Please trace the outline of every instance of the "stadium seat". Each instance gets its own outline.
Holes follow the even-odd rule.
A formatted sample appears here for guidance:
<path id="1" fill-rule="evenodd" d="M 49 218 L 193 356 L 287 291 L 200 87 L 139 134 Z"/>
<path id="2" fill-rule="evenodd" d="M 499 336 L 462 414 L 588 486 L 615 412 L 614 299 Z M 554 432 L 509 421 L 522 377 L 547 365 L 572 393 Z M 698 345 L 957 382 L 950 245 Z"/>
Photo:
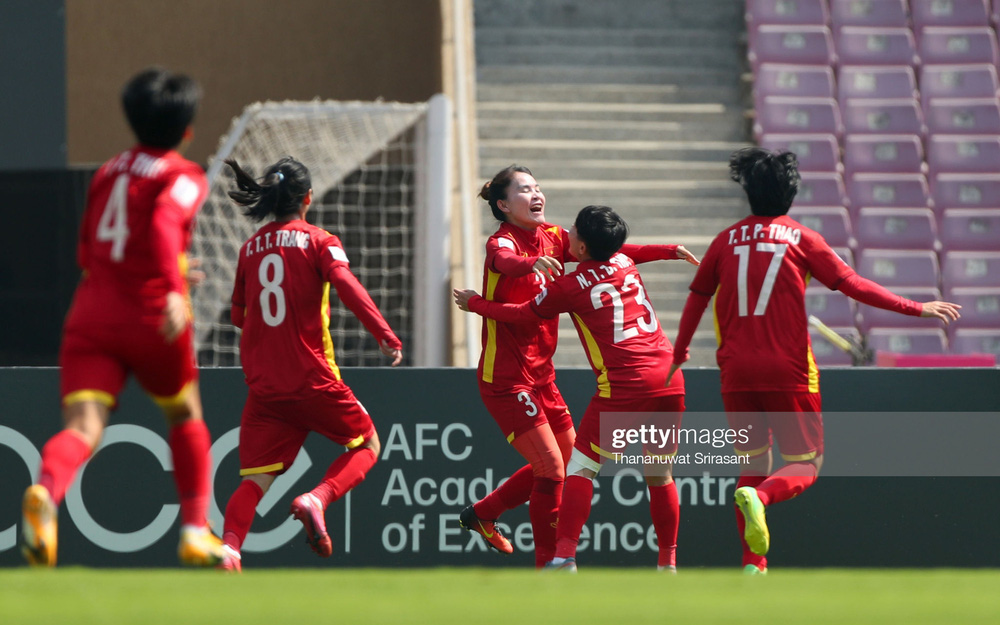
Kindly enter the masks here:
<path id="1" fill-rule="evenodd" d="M 932 328 L 871 328 L 866 335 L 867 347 L 877 352 L 887 352 L 909 354 L 942 354 L 947 352 L 947 338 L 944 329 L 930 327 Z"/>
<path id="2" fill-rule="evenodd" d="M 986 0 L 910 0 L 910 10 L 914 30 L 919 33 L 924 28 L 930 26 L 988 26 L 990 22 L 990 12 Z"/>
<path id="3" fill-rule="evenodd" d="M 926 167 L 924 160 L 923 144 L 919 136 L 913 135 L 884 135 L 850 134 L 845 137 L 843 161 L 845 171 L 849 174 L 865 172 L 872 173 L 925 173 Z"/>
<path id="4" fill-rule="evenodd" d="M 922 111 L 916 98 L 882 99 L 873 99 L 852 98 L 842 103 L 844 131 L 847 133 L 909 134 L 922 136 L 926 135 L 926 128 L 924 124 Z"/>
<path id="5" fill-rule="evenodd" d="M 849 176 L 848 191 L 850 202 L 849 208 L 853 218 L 861 207 L 931 207 L 929 187 L 925 176 L 920 174 L 858 173 Z"/>
<path id="6" fill-rule="evenodd" d="M 793 207 L 804 206 L 846 206 L 847 198 L 842 177 L 839 173 L 829 172 L 802 172 L 801 179 L 798 192 L 793 203 Z"/>
<path id="7" fill-rule="evenodd" d="M 763 106 L 756 111 L 755 136 L 759 142 L 760 137 L 766 133 L 814 133 L 833 134 L 839 138 L 842 134 L 843 129 L 840 112 L 836 102 L 831 98 L 797 98 L 772 96 L 764 98 Z"/>
<path id="8" fill-rule="evenodd" d="M 745 18 L 748 26 L 765 24 L 824 25 L 829 22 L 829 12 L 826 0 L 746 0 Z"/>
<path id="9" fill-rule="evenodd" d="M 854 224 L 855 235 L 859 249 L 877 248 L 884 249 L 930 250 L 938 246 L 936 225 L 934 215 L 929 208 L 861 208 Z"/>
<path id="10" fill-rule="evenodd" d="M 942 286 L 945 291 L 958 287 L 1000 287 L 1000 251 L 983 252 L 979 251 L 948 251 L 943 254 L 942 267 Z"/>
<path id="11" fill-rule="evenodd" d="M 941 279 L 937 254 L 931 250 L 904 250 L 862 249 L 859 255 L 857 271 L 860 275 L 889 288 L 898 287 L 938 288 Z"/>
<path id="12" fill-rule="evenodd" d="M 908 26 L 908 9 L 906 0 L 833 0 L 830 5 L 830 19 L 833 30 L 838 31 L 844 27 L 877 27 L 882 28 L 891 27 L 900 28 Z"/>
<path id="13" fill-rule="evenodd" d="M 1000 328 L 1000 288 L 955 287 L 946 292 L 946 299 L 963 307 L 960 312 L 961 318 L 955 324 L 955 330 L 962 328 Z"/>
<path id="14" fill-rule="evenodd" d="M 851 268 L 855 270 L 856 266 L 853 251 L 848 247 L 831 246 L 832 250 Z"/>
<path id="15" fill-rule="evenodd" d="M 748 60 L 754 70 L 764 63 L 796 63 L 806 65 L 833 65 L 836 61 L 832 36 L 829 29 L 825 26 L 771 25 L 761 25 L 750 30 L 749 41 Z"/>
<path id="16" fill-rule="evenodd" d="M 828 207 L 794 207 L 789 211 L 789 216 L 804 226 L 820 234 L 831 247 L 851 247 L 855 245 L 849 214 L 846 208 L 840 206 Z"/>
<path id="17" fill-rule="evenodd" d="M 811 325 L 809 331 L 813 356 L 814 360 L 819 367 L 849 367 L 853 365 L 852 356 L 831 343 Z M 830 327 L 834 332 L 850 340 L 860 343 L 860 335 L 856 328 L 852 327 Z"/>
<path id="18" fill-rule="evenodd" d="M 950 99 L 936 98 L 931 100 L 925 111 L 926 124 L 930 133 L 939 134 L 1000 134 L 1000 102 L 995 98 L 960 98 Z"/>
<path id="19" fill-rule="evenodd" d="M 934 207 L 940 216 L 946 208 L 983 208 L 1000 207 L 1000 174 L 970 174 L 938 173 L 931 176 Z"/>
<path id="20" fill-rule="evenodd" d="M 921 31 L 918 48 L 920 60 L 924 65 L 947 64 L 978 64 L 983 63 L 996 65 L 1000 60 L 996 35 L 992 28 L 986 26 L 982 27 L 953 28 L 927 27 Z"/>
<path id="21" fill-rule="evenodd" d="M 873 328 L 920 328 L 937 327 L 938 322 L 917 316 L 904 315 L 891 311 L 858 303 L 859 321 L 858 327 L 861 331 L 866 333 Z M 890 291 L 902 297 L 918 302 L 937 301 L 942 299 L 940 289 L 929 287 L 888 287 Z"/>
<path id="22" fill-rule="evenodd" d="M 815 316 L 828 326 L 854 327 L 857 321 L 854 301 L 839 291 L 832 291 L 814 279 L 805 293 L 805 306 L 807 314 Z M 813 287 L 813 282 L 819 286 Z"/>
<path id="23" fill-rule="evenodd" d="M 1000 359 L 1000 328 L 990 329 L 968 328 L 959 328 L 950 333 L 949 342 L 950 352 L 957 354 L 992 354 Z"/>
<path id="24" fill-rule="evenodd" d="M 990 64 L 977 64 L 973 65 L 924 65 L 919 71 L 919 88 L 924 110 L 928 109 L 930 101 L 937 98 L 996 98 L 999 88 L 996 68 Z"/>
<path id="25" fill-rule="evenodd" d="M 967 173 L 995 173 L 1000 171 L 1000 135 L 934 135 L 929 138 L 927 149 L 927 161 L 931 174 L 940 172 Z"/>
<path id="26" fill-rule="evenodd" d="M 798 160 L 800 172 L 813 171 L 838 172 L 843 170 L 840 157 L 840 147 L 836 137 L 831 134 L 764 134 L 760 140 L 760 146 L 772 150 L 795 152 Z"/>
<path id="27" fill-rule="evenodd" d="M 907 64 L 897 66 L 844 66 L 839 69 L 837 84 L 839 102 L 844 106 L 849 98 L 875 98 L 879 99 L 916 97 L 918 93 L 914 69 Z"/>
<path id="28" fill-rule="evenodd" d="M 844 26 L 836 35 L 836 59 L 842 65 L 915 65 L 919 63 L 915 39 L 913 33 L 909 28 L 859 27 Z"/>
<path id="29" fill-rule="evenodd" d="M 992 209 L 983 208 L 971 209 L 957 209 L 952 208 L 942 211 L 940 221 L 940 236 L 943 249 L 949 251 L 1000 251 L 1000 208 Z"/>
<path id="30" fill-rule="evenodd" d="M 755 76 L 753 90 L 755 108 L 760 109 L 763 105 L 764 98 L 771 96 L 835 98 L 835 80 L 832 68 L 827 66 L 792 65 L 767 63 L 759 66 Z"/>

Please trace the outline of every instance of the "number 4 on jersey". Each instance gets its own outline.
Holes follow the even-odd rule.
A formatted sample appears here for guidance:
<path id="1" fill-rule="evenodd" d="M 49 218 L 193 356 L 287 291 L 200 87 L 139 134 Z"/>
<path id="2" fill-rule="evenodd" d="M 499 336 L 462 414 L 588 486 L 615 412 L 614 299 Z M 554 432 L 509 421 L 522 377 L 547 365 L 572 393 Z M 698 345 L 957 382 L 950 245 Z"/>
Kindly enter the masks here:
<path id="1" fill-rule="evenodd" d="M 96 241 L 111 242 L 110 259 L 115 262 L 121 262 L 124 257 L 125 246 L 129 233 L 127 225 L 127 195 L 129 180 L 129 174 L 122 174 L 117 177 L 97 226 Z"/>

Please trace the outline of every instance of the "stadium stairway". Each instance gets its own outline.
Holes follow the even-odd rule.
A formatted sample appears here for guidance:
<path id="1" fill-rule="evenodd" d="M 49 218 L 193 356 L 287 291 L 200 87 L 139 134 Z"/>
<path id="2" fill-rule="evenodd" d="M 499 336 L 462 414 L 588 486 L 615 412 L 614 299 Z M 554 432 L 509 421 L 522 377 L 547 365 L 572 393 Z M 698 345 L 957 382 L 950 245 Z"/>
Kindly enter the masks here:
<path id="1" fill-rule="evenodd" d="M 739 80 L 743 67 L 743 3 L 726 0 L 632 0 L 623 3 L 568 0 L 474 0 L 481 183 L 509 164 L 529 166 L 547 196 L 547 220 L 568 227 L 581 207 L 592 203 L 613 206 L 629 222 L 632 243 L 681 243 L 700 257 L 714 234 L 746 214 L 744 194 L 727 176 L 728 154 L 748 144 Z M 642 266 L 643 278 L 667 336 L 673 340 L 694 267 L 675 261 Z M 556 366 L 587 366 L 587 361 L 568 316 L 563 315 Z M 694 339 L 690 366 L 714 366 L 715 341 L 710 313 L 706 315 Z M 482 201 L 483 242 L 498 223 Z"/>

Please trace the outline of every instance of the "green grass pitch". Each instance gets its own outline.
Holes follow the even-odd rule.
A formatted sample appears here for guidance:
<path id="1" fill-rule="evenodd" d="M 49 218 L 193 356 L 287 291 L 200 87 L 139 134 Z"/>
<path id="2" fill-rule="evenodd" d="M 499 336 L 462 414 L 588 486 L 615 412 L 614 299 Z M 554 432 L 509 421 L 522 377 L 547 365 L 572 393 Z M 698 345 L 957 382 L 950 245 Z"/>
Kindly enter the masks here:
<path id="1" fill-rule="evenodd" d="M 955 624 L 1000 622 L 1000 571 L 962 569 L 895 570 L 799 569 L 773 570 L 767 578 L 744 578 L 738 569 L 686 569 L 674 578 L 648 570 L 595 568 L 582 570 L 577 575 L 505 569 L 283 569 L 249 570 L 238 576 L 214 571 L 165 569 L 105 570 L 67 567 L 55 570 L 0 569 L 0 624 L 58 624 L 218 625 L 344 623 L 451 623 L 576 624 L 589 623 L 628 624 L 748 623 L 756 625 L 801 624 Z"/>

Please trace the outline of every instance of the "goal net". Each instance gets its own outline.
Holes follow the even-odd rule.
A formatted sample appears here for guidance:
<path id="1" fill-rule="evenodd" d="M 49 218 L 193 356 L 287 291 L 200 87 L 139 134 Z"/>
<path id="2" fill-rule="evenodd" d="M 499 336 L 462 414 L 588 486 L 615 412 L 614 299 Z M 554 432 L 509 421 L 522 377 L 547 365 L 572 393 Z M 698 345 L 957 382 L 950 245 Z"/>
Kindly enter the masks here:
<path id="1" fill-rule="evenodd" d="M 420 252 L 429 245 L 425 235 L 435 227 L 422 222 L 441 209 L 428 210 L 427 180 L 441 165 L 428 162 L 432 142 L 441 140 L 428 132 L 429 103 L 416 104 L 314 101 L 257 103 L 247 107 L 223 138 L 208 170 L 209 195 L 198 217 L 190 255 L 200 260 L 207 279 L 192 291 L 196 348 L 200 366 L 239 366 L 239 330 L 230 324 L 230 300 L 240 246 L 261 226 L 246 218 L 226 194 L 235 188 L 234 176 L 222 160 L 233 157 L 252 175 L 259 178 L 267 166 L 285 156 L 292 156 L 310 168 L 315 199 L 306 220 L 340 237 L 353 271 L 404 344 L 404 363 L 414 364 L 414 338 L 428 333 L 414 324 L 428 298 L 437 301 L 439 285 L 427 285 L 426 255 Z M 331 292 L 330 329 L 339 366 L 385 366 L 388 360 L 381 355 L 376 341 Z"/>

